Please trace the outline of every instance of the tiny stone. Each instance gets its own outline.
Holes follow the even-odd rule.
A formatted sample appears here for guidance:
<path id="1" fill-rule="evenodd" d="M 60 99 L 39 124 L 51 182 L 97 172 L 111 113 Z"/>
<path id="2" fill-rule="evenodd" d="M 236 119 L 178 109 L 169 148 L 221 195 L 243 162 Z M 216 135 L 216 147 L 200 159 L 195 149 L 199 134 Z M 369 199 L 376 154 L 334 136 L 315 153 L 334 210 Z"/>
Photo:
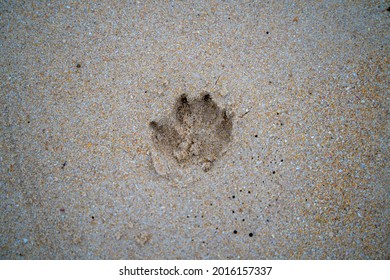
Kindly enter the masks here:
<path id="1" fill-rule="evenodd" d="M 151 237 L 151 235 L 145 232 L 142 232 L 138 234 L 135 238 L 136 243 L 139 245 L 144 245 L 148 242 L 150 241 Z"/>

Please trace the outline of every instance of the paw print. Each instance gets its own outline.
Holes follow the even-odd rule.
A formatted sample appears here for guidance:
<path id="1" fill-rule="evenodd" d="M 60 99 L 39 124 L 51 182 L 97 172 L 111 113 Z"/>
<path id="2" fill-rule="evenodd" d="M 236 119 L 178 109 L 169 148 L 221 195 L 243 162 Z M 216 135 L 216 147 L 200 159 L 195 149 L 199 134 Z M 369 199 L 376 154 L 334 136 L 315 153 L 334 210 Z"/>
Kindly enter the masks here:
<path id="1" fill-rule="evenodd" d="M 172 116 L 160 121 L 151 121 L 150 126 L 152 130 L 152 139 L 157 152 L 163 155 L 167 158 L 171 158 L 181 167 L 191 165 L 199 165 L 205 173 L 212 168 L 214 162 L 220 157 L 223 150 L 232 138 L 232 116 L 228 115 L 226 109 L 221 109 L 213 100 L 209 93 L 204 93 L 198 98 L 191 100 L 184 94 L 179 97 L 174 106 Z"/>

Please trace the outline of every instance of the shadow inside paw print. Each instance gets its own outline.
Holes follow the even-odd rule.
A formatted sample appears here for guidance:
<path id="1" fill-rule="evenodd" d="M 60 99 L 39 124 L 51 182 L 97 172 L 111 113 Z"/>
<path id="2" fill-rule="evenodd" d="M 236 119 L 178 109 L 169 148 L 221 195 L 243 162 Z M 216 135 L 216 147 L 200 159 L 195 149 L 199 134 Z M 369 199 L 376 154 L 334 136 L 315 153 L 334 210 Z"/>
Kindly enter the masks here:
<path id="1" fill-rule="evenodd" d="M 186 95 L 180 96 L 175 103 L 173 113 L 171 117 L 158 121 L 151 121 L 152 135 L 153 143 L 158 153 L 162 154 L 166 157 L 173 159 L 179 166 L 183 167 L 191 164 L 200 166 L 204 172 L 209 171 L 213 164 L 220 156 L 225 146 L 231 141 L 233 124 L 232 118 L 225 109 L 221 109 L 214 101 L 209 93 L 205 93 L 200 97 L 191 101 Z"/>

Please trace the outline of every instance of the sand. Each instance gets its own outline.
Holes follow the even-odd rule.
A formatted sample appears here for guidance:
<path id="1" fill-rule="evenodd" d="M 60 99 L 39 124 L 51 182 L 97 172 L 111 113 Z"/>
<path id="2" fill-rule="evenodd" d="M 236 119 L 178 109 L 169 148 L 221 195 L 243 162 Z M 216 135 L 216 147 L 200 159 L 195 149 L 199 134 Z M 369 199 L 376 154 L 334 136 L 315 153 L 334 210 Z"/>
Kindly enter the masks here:
<path id="1" fill-rule="evenodd" d="M 71 1 L 25 1 L 9 1 L 0 3 L 1 41 L 1 143 L 0 258 L 5 259 L 389 259 L 389 44 L 389 8 L 385 1 L 171 1 L 100 1 L 96 4 Z M 216 122 L 204 131 L 199 123 L 179 137 L 156 143 L 152 122 L 176 126 L 180 120 L 173 118 L 182 95 L 195 104 L 188 115 L 220 120 L 231 118 L 232 129 L 218 130 Z M 207 92 L 217 109 L 210 113 L 201 99 Z"/>

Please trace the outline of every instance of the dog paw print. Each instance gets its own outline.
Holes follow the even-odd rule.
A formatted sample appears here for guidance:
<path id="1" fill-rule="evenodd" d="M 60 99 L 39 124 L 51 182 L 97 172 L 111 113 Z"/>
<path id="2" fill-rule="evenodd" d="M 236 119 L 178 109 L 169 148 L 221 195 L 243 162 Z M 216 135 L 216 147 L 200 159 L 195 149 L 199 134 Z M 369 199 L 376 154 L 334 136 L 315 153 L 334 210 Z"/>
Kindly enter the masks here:
<path id="1" fill-rule="evenodd" d="M 159 121 L 151 121 L 150 126 L 152 130 L 152 138 L 154 147 L 159 157 L 154 157 L 154 161 L 162 161 L 171 162 L 171 168 L 184 167 L 194 165 L 199 166 L 205 172 L 209 171 L 212 167 L 214 162 L 220 157 L 223 150 L 225 149 L 232 138 L 232 129 L 233 127 L 232 116 L 227 113 L 226 109 L 221 109 L 215 102 L 209 93 L 204 93 L 200 97 L 190 100 L 188 96 L 184 94 L 177 99 L 173 109 L 172 114 L 168 117 Z"/>

